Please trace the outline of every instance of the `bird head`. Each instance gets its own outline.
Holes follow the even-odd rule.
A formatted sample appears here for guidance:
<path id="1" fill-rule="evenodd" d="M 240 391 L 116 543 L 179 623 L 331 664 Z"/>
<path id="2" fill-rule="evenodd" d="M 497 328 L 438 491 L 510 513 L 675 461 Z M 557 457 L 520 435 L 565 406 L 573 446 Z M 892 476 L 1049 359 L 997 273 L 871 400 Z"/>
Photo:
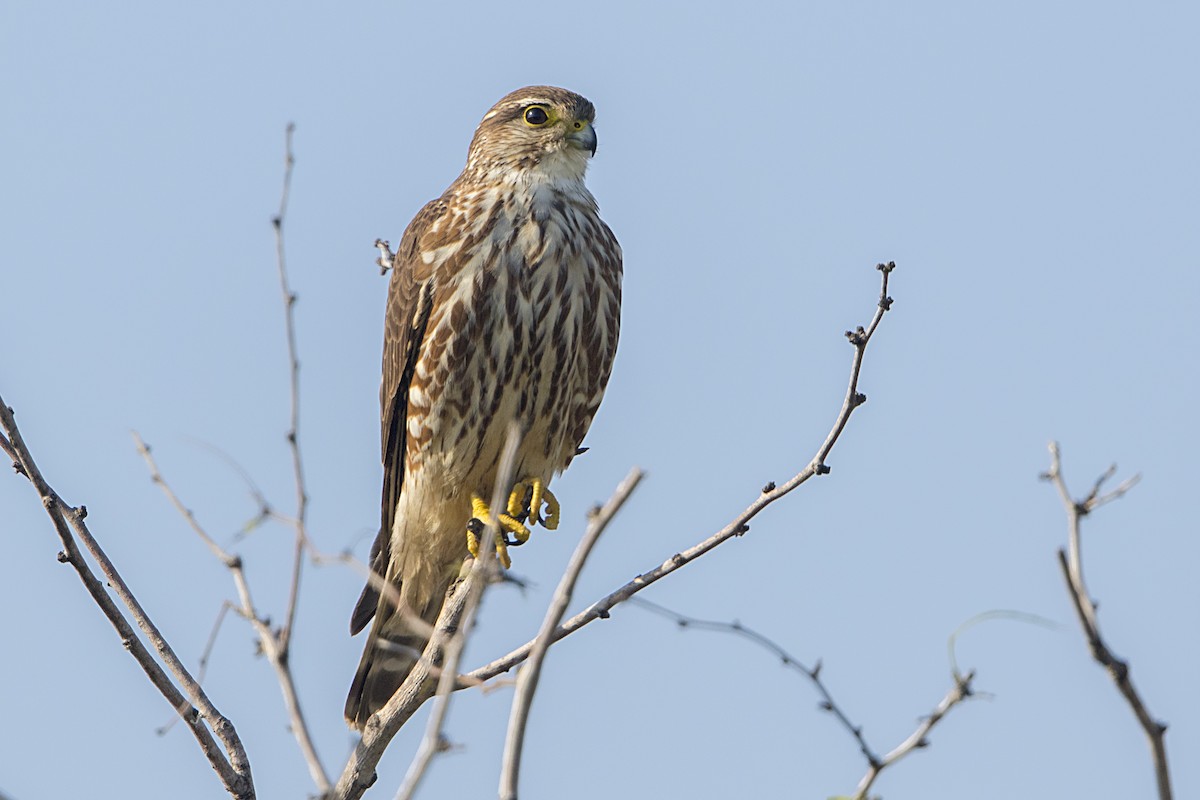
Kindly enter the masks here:
<path id="1" fill-rule="evenodd" d="M 497 102 L 484 116 L 476 131 L 470 147 L 467 172 L 494 174 L 498 172 L 523 174 L 540 173 L 547 179 L 581 180 L 585 172 L 588 160 L 595 153 L 597 141 L 594 125 L 595 108 L 586 98 L 565 89 L 547 86 L 531 86 L 514 91 Z"/>

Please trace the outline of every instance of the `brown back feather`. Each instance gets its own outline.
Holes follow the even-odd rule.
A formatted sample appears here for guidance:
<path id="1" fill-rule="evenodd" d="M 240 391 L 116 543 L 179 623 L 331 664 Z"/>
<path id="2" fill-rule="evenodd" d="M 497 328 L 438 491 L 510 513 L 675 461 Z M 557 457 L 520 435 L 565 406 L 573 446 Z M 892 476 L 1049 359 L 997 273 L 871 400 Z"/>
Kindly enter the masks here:
<path id="1" fill-rule="evenodd" d="M 394 259 L 386 309 L 382 380 L 380 393 L 381 413 L 381 451 L 384 474 L 381 502 L 381 526 L 370 552 L 370 568 L 375 575 L 384 579 L 391 556 L 391 536 L 396 506 L 401 494 L 404 480 L 407 421 L 407 396 L 432 306 L 432 282 L 429 268 L 420 261 L 420 240 L 432 223 L 446 211 L 446 203 L 440 198 L 427 204 L 414 218 L 406 230 Z M 350 626 L 351 635 L 357 634 L 368 624 L 378 609 L 380 592 L 371 580 L 367 582 L 352 612 Z"/>

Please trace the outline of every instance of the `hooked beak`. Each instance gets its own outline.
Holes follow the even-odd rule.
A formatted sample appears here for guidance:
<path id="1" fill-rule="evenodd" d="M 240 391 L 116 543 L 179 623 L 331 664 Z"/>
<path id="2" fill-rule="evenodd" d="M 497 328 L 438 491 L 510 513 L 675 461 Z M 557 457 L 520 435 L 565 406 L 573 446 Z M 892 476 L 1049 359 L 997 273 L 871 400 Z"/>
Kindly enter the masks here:
<path id="1" fill-rule="evenodd" d="M 592 123 L 585 120 L 579 120 L 572 123 L 572 130 L 567 134 L 566 139 L 573 148 L 588 151 L 591 156 L 595 154 L 597 147 L 597 137 Z"/>

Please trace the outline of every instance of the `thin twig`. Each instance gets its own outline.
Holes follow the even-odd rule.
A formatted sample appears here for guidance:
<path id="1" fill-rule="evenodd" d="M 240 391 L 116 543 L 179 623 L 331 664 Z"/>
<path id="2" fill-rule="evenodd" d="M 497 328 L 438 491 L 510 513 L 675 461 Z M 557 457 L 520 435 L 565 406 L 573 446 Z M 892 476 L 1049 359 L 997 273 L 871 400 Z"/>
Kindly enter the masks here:
<path id="1" fill-rule="evenodd" d="M 917 748 L 928 746 L 926 736 L 939 721 L 956 705 L 973 694 L 972 683 L 975 675 L 974 670 L 962 675 L 952 667 L 953 686 L 930 715 L 924 718 L 916 730 L 899 745 L 884 756 L 877 755 L 867 742 L 862 727 L 851 722 L 847 714 L 837 703 L 821 678 L 822 665 L 820 661 L 810 668 L 797 659 L 771 638 L 737 621 L 729 622 L 702 619 L 683 614 L 639 597 L 629 601 L 655 614 L 672 620 L 682 629 L 697 629 L 729 634 L 745 639 L 774 654 L 782 664 L 809 679 L 822 698 L 819 708 L 833 715 L 855 740 L 868 765 L 867 772 L 858 785 L 854 800 L 864 800 L 868 791 L 883 770 Z"/>
<path id="2" fill-rule="evenodd" d="M 516 800 L 518 794 L 519 772 L 526 727 L 533 697 L 538 685 L 542 665 L 551 643 L 553 634 L 565 614 L 573 594 L 575 585 L 594 546 L 610 522 L 628 499 L 644 475 L 643 471 L 635 467 L 617 487 L 605 506 L 596 508 L 554 594 L 528 660 L 518 674 L 511 710 L 502 762 L 499 791 L 500 800 Z"/>
<path id="3" fill-rule="evenodd" d="M 0 448 L 12 462 L 13 468 L 18 474 L 25 475 L 24 471 L 19 462 L 19 458 L 15 449 L 7 437 L 2 433 L 0 433 Z"/>
<path id="4" fill-rule="evenodd" d="M 88 592 L 117 631 L 125 648 L 130 652 L 154 685 L 187 724 L 228 792 L 239 800 L 253 800 L 255 793 L 250 767 L 244 748 L 232 723 L 217 710 L 142 607 L 84 522 L 86 507 L 71 508 L 49 485 L 42 475 L 20 433 L 11 410 L 0 397 L 0 426 L 7 436 L 5 452 L 14 455 L 14 468 L 32 482 L 64 546 L 58 560 L 73 566 Z M 84 559 L 73 537 L 78 536 L 98 566 L 108 586 L 112 588 L 168 670 L 170 677 L 149 652 Z"/>
<path id="5" fill-rule="evenodd" d="M 240 477 L 247 491 L 257 505 L 257 512 L 231 537 L 231 542 L 236 543 L 245 538 L 256 529 L 272 519 L 278 520 L 290 526 L 294 526 L 294 521 L 276 511 L 263 492 L 243 465 L 225 450 L 205 440 L 191 439 L 192 443 L 208 451 L 222 461 Z"/>
<path id="6" fill-rule="evenodd" d="M 1061 548 L 1056 552 L 1069 594 L 1094 660 L 1104 667 L 1131 708 L 1147 738 L 1150 747 L 1159 800 L 1171 800 L 1172 792 L 1165 743 L 1166 724 L 1153 717 L 1132 682 L 1129 663 L 1120 659 L 1109 649 L 1100 632 L 1096 605 L 1087 590 L 1083 574 L 1081 548 L 1081 519 L 1099 507 L 1124 495 L 1139 481 L 1141 475 L 1134 475 L 1106 494 L 1100 494 L 1103 484 L 1115 474 L 1116 466 L 1111 467 L 1097 479 L 1088 495 L 1082 500 L 1073 500 L 1061 472 L 1060 448 L 1056 441 L 1049 445 L 1052 467 L 1040 477 L 1054 484 L 1067 511 L 1069 540 L 1067 551 Z"/>
<path id="7" fill-rule="evenodd" d="M 838 704 L 821 678 L 822 664 L 819 660 L 810 668 L 769 637 L 736 621 L 730 622 L 702 619 L 686 615 L 640 597 L 633 597 L 628 602 L 672 621 L 681 629 L 695 629 L 730 634 L 747 640 L 772 653 L 779 659 L 782 665 L 802 675 L 811 681 L 815 689 L 821 696 L 820 709 L 833 715 L 841 725 L 854 739 L 868 763 L 877 763 L 880 759 L 866 741 L 861 725 L 854 724 L 846 713 Z"/>
<path id="8" fill-rule="evenodd" d="M 291 724 L 291 729 L 318 790 L 323 793 L 329 790 L 331 782 L 317 753 L 297 695 L 288 659 L 281 642 L 282 634 L 272 630 L 268 620 L 259 614 L 252 598 L 242 559 L 226 551 L 209 535 L 162 475 L 149 447 L 135 430 L 132 434 L 137 450 L 146 463 L 153 483 L 159 486 L 168 500 L 219 561 L 231 572 L 239 602 L 230 604 L 234 611 L 249 622 L 258 637 L 261 649 L 275 672 L 280 685 Z"/>
<path id="9" fill-rule="evenodd" d="M 973 694 L 972 682 L 975 676 L 975 670 L 970 670 L 964 675 L 954 675 L 955 683 L 930 714 L 926 716 L 914 732 L 899 745 L 877 761 L 869 763 L 867 772 L 858 784 L 854 800 L 866 800 L 869 790 L 882 771 L 913 751 L 928 746 L 927 734 L 948 714 L 950 710 Z"/>
<path id="10" fill-rule="evenodd" d="M 429 641 L 420 658 L 388 702 L 365 722 L 361 736 L 328 800 L 357 800 L 377 780 L 376 767 L 391 740 L 424 702 L 435 695 L 441 698 L 433 712 L 425 737 L 400 789 L 401 797 L 416 790 L 434 755 L 442 750 L 441 726 L 444 722 L 450 692 L 462 685 L 468 685 L 457 672 L 457 665 L 473 615 L 486 586 L 493 582 L 497 563 L 495 551 L 496 522 L 494 516 L 481 536 L 478 558 L 465 560 L 463 568 L 465 576 L 450 587 Z M 491 508 L 502 508 L 507 487 L 512 485 L 520 433 L 512 424 L 499 461 Z"/>
<path id="11" fill-rule="evenodd" d="M 214 649 L 218 636 L 228 612 L 232 610 L 238 611 L 230 601 L 224 600 L 221 605 L 197 664 L 196 680 L 200 685 L 204 685 L 209 660 Z M 173 716 L 165 723 L 154 731 L 159 736 L 165 736 L 178 720 L 179 716 Z"/>
<path id="12" fill-rule="evenodd" d="M 295 541 L 289 597 L 284 622 L 279 635 L 279 645 L 284 661 L 288 658 L 299 598 L 299 591 L 307 533 L 306 522 L 308 500 L 303 463 L 299 441 L 299 406 L 300 402 L 299 381 L 300 366 L 297 353 L 295 317 L 296 294 L 290 287 L 286 266 L 283 229 L 289 197 L 294 161 L 292 142 L 295 125 L 289 122 L 285 134 L 285 168 L 279 210 L 272 222 L 275 233 L 278 272 L 285 313 L 285 322 L 290 371 L 290 400 L 291 406 L 290 427 L 286 436 L 292 455 L 297 511 L 294 519 Z"/>
<path id="13" fill-rule="evenodd" d="M 600 599 L 556 628 L 551 639 L 557 641 L 598 619 L 608 619 L 612 608 L 625 601 L 648 586 L 688 564 L 728 540 L 749 531 L 749 522 L 766 507 L 794 490 L 814 476 L 827 474 L 830 470 L 825 461 L 839 438 L 853 411 L 866 402 L 866 396 L 858 392 L 858 380 L 867 346 L 886 312 L 891 308 L 892 300 L 887 294 L 890 273 L 895 267 L 894 263 L 876 265 L 882 276 L 882 286 L 876 311 L 868 327 L 846 332 L 847 337 L 854 349 L 849 383 L 841 409 L 826 439 L 807 466 L 791 479 L 780 485 L 770 483 L 748 507 L 723 528 L 697 544 L 675 555 Z M 468 674 L 469 678 L 484 681 L 506 672 L 527 659 L 535 643 L 530 641 L 506 655 L 480 667 Z"/>

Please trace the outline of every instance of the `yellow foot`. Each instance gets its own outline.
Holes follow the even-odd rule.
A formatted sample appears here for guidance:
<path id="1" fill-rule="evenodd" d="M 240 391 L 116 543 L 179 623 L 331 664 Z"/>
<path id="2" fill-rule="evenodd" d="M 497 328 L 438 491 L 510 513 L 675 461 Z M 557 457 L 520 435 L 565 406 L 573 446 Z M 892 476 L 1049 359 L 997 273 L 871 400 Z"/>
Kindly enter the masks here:
<path id="1" fill-rule="evenodd" d="M 524 524 L 509 514 L 502 513 L 497 515 L 498 533 L 495 542 L 497 556 L 505 569 L 512 565 L 507 549 L 510 544 L 517 545 L 525 543 L 530 538 L 530 532 Z M 467 526 L 467 545 L 470 553 L 474 558 L 479 556 L 479 537 L 486 525 L 490 524 L 492 516 L 489 505 L 477 495 L 472 495 L 472 517 Z M 515 541 L 509 542 L 508 533 L 513 535 Z"/>
<path id="2" fill-rule="evenodd" d="M 546 529 L 553 530 L 558 527 L 560 515 L 559 501 L 543 482 L 538 478 L 528 478 L 515 484 L 508 502 L 508 514 L 515 519 L 526 519 L 530 526 L 540 524 Z M 545 517 L 541 517 L 542 503 L 545 502 L 547 513 Z"/>

